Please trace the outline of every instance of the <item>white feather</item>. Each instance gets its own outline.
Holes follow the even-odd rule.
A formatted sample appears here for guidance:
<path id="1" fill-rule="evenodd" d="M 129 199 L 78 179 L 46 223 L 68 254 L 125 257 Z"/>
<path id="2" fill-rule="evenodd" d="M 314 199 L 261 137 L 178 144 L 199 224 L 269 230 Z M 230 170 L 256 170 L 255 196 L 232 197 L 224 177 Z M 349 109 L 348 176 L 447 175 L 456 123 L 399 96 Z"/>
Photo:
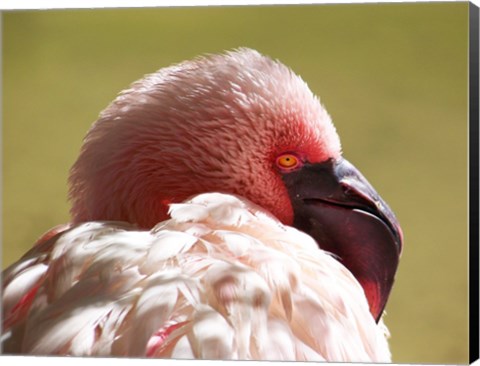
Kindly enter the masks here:
<path id="1" fill-rule="evenodd" d="M 12 278 L 11 283 L 3 292 L 3 313 L 9 314 L 12 309 L 29 290 L 37 283 L 45 273 L 48 267 L 42 263 L 36 263 L 20 271 Z"/>
<path id="2" fill-rule="evenodd" d="M 4 284 L 3 299 L 6 312 L 13 308 L 22 296 L 21 288 L 27 291 L 34 286 L 39 286 L 31 307 L 25 310 L 25 316 L 4 331 L 13 331 L 6 351 L 36 354 L 49 354 L 229 359 L 305 360 L 388 362 L 390 358 L 383 322 L 377 325 L 370 314 L 363 290 L 348 270 L 330 255 L 320 250 L 310 237 L 292 228 L 286 227 L 256 206 L 237 197 L 220 194 L 204 194 L 182 204 L 171 205 L 172 219 L 159 224 L 150 231 L 140 231 L 130 225 L 97 222 L 77 225 L 58 237 L 54 243 L 33 249 L 25 258 L 10 268 Z"/>

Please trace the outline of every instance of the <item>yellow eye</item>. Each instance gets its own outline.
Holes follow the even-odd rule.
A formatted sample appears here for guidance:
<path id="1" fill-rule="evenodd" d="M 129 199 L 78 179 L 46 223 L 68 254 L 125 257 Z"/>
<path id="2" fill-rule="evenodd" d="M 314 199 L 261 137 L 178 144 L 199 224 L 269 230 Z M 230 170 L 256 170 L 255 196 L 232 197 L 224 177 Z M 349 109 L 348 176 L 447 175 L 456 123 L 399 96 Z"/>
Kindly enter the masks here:
<path id="1" fill-rule="evenodd" d="M 295 155 L 291 154 L 283 154 L 278 157 L 276 161 L 277 166 L 282 169 L 287 169 L 289 170 L 298 167 L 300 164 L 300 160 Z"/>

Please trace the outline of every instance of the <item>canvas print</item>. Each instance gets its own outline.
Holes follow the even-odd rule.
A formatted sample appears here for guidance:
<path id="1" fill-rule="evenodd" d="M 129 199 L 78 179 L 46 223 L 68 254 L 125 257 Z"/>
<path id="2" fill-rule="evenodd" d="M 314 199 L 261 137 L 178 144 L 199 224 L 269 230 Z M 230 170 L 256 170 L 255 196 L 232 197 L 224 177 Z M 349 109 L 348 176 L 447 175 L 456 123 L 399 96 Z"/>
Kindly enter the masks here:
<path id="1" fill-rule="evenodd" d="M 153 358 L 398 363 L 467 363 L 468 355 L 467 129 L 468 125 L 468 3 L 422 3 L 414 4 L 363 4 L 24 11 L 3 13 L 4 116 L 2 326 L 2 353 L 17 355 L 100 356 Z"/>

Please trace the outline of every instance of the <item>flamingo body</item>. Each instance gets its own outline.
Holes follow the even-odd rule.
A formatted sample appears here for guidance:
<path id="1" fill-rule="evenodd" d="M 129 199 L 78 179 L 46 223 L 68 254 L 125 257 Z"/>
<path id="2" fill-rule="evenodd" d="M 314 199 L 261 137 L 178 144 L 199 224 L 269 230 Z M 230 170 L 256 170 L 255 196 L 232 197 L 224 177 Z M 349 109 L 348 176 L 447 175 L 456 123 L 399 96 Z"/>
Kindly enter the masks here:
<path id="1" fill-rule="evenodd" d="M 390 358 L 384 326 L 376 324 L 370 313 L 361 287 L 348 270 L 329 254 L 319 250 L 314 240 L 304 233 L 284 225 L 256 205 L 233 196 L 218 194 L 202 194 L 182 204 L 171 205 L 171 219 L 160 223 L 149 231 L 139 231 L 132 225 L 121 223 L 93 222 L 78 225 L 36 246 L 18 263 L 7 272 L 4 293 L 5 312 L 9 314 L 22 295 L 14 290 L 20 286 L 36 293 L 29 314 L 18 329 L 12 328 L 11 346 L 19 353 L 190 358 L 388 362 Z"/>

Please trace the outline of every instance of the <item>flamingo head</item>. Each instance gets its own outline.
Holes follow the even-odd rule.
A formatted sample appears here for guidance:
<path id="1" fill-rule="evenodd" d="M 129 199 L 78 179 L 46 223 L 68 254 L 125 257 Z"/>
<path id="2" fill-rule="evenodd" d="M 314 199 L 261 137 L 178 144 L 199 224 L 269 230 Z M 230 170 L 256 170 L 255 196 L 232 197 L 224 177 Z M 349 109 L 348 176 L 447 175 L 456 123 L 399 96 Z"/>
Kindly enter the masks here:
<path id="1" fill-rule="evenodd" d="M 101 114 L 86 136 L 79 157 L 71 169 L 70 184 L 71 213 L 73 223 L 94 220 L 120 220 L 134 223 L 143 228 L 149 228 L 167 218 L 168 204 L 182 201 L 196 194 L 213 191 L 240 195 L 265 208 L 285 224 L 294 226 L 312 235 L 320 247 L 335 254 L 353 274 L 364 288 L 373 316 L 378 320 L 382 313 L 392 286 L 402 246 L 402 232 L 393 213 L 357 169 L 342 157 L 340 142 L 329 115 L 301 78 L 284 65 L 249 49 L 240 49 L 226 54 L 202 57 L 162 69 L 134 83 L 117 97 Z"/>

